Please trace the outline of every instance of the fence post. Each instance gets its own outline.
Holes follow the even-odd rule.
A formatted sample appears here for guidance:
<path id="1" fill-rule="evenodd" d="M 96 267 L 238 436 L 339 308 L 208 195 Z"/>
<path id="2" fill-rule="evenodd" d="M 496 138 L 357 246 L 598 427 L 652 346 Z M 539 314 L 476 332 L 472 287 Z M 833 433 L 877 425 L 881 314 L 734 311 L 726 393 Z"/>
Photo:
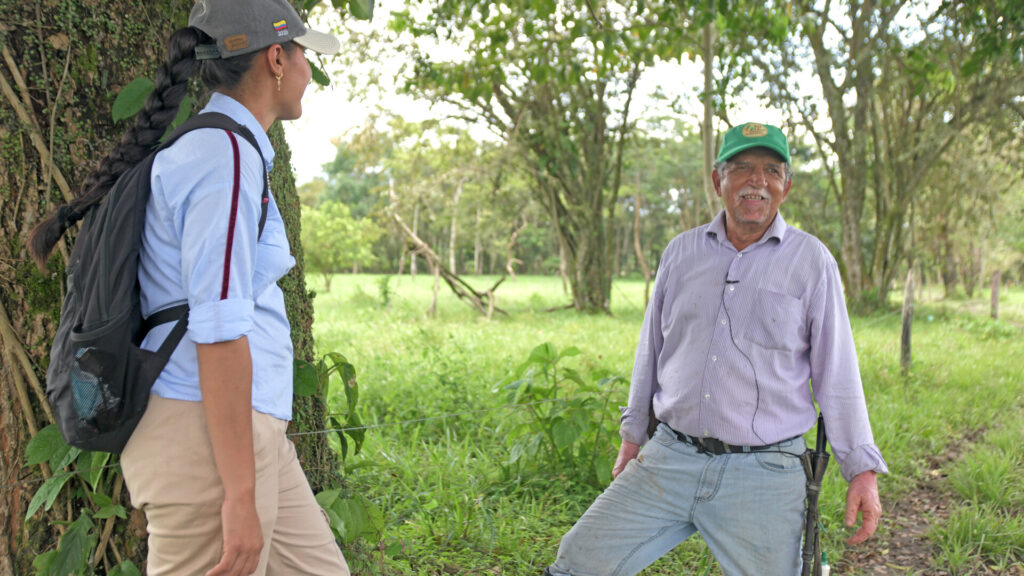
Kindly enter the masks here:
<path id="1" fill-rule="evenodd" d="M 913 279 L 913 267 L 909 267 L 907 277 L 902 312 L 900 358 L 900 363 L 901 375 L 905 377 L 908 373 L 910 369 L 912 356 L 911 351 L 911 329 L 913 317 L 913 302 L 914 298 Z"/>
<path id="2" fill-rule="evenodd" d="M 992 274 L 991 285 L 991 317 L 994 319 L 998 319 L 998 306 L 999 292 L 1001 281 L 1001 272 L 997 270 Z"/>

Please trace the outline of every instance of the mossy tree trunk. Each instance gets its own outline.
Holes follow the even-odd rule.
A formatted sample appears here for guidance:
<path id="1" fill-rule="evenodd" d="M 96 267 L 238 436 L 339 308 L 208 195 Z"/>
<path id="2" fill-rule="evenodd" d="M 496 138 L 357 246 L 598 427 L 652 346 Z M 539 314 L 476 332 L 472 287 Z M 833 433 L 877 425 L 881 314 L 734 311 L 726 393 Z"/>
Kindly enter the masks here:
<path id="1" fill-rule="evenodd" d="M 57 323 L 62 295 L 66 246 L 56 250 L 46 274 L 38 273 L 24 246 L 28 231 L 70 193 L 127 127 L 127 121 L 113 123 L 110 110 L 119 89 L 135 78 L 152 77 L 165 52 L 164 43 L 170 32 L 186 23 L 193 0 L 39 0 L 35 2 L 0 0 L 4 20 L 0 25 L 0 234 L 0 335 L 0 576 L 32 573 L 31 560 L 56 545 L 59 522 L 77 516 L 79 508 L 86 506 L 72 481 L 51 511 L 25 522 L 27 504 L 44 479 L 40 467 L 24 467 L 26 446 L 33 433 L 51 422 L 41 396 L 34 390 L 33 378 L 44 386 L 49 347 Z M 297 358 L 313 359 L 311 294 L 305 288 L 299 230 L 299 205 L 289 165 L 290 155 L 279 125 L 270 133 L 278 153 L 271 185 L 284 217 L 298 266 L 280 283 L 284 288 Z M 336 460 L 323 435 L 303 437 L 297 448 L 315 489 L 338 483 Z M 137 513 L 115 524 L 106 560 L 116 564 L 115 554 L 140 563 L 145 554 L 144 524 Z M 309 399 L 296 402 L 294 426 L 307 430 L 323 428 L 325 408 Z M 110 494 L 119 479 L 111 475 Z"/>

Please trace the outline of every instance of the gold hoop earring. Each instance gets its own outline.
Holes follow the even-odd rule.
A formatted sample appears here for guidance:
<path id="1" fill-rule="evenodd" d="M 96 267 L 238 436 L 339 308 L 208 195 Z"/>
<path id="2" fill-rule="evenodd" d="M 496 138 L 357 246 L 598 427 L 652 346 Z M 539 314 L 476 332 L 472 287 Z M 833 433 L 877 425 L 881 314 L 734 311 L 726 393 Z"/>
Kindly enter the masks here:
<path id="1" fill-rule="evenodd" d="M 275 76 L 277 83 L 277 91 L 280 92 L 281 90 L 281 81 L 283 77 L 283 74 L 277 74 Z"/>

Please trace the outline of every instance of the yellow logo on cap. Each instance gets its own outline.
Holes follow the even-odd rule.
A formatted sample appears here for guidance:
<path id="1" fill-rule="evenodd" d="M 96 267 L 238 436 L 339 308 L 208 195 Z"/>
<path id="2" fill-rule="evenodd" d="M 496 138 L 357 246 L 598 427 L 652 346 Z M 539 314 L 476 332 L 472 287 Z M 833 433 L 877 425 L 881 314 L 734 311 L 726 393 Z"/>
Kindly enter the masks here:
<path id="1" fill-rule="evenodd" d="M 755 138 L 765 136 L 768 132 L 767 128 L 764 125 L 756 123 L 749 123 L 742 129 L 742 136 L 750 138 Z"/>

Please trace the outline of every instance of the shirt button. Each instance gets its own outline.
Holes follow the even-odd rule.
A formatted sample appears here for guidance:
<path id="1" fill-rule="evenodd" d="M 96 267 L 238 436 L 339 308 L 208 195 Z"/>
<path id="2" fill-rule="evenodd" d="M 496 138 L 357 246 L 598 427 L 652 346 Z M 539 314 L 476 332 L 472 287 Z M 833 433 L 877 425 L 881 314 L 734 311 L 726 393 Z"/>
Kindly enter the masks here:
<path id="1" fill-rule="evenodd" d="M 712 357 L 712 361 L 715 362 L 717 362 L 717 357 L 716 355 Z"/>
<path id="2" fill-rule="evenodd" d="M 728 324 L 727 323 L 727 322 L 724 318 L 722 321 L 721 319 L 721 324 L 724 325 Z"/>
<path id="3" fill-rule="evenodd" d="M 703 432 L 703 436 L 705 437 L 709 437 L 709 431 L 705 429 Z"/>
<path id="4" fill-rule="evenodd" d="M 706 394 L 705 397 L 705 399 L 710 399 L 710 394 Z"/>
<path id="5" fill-rule="evenodd" d="M 742 258 L 743 254 L 742 253 L 738 253 L 738 258 Z"/>
<path id="6" fill-rule="evenodd" d="M 729 287 L 729 291 L 731 292 L 735 290 L 735 287 L 731 285 Z"/>

